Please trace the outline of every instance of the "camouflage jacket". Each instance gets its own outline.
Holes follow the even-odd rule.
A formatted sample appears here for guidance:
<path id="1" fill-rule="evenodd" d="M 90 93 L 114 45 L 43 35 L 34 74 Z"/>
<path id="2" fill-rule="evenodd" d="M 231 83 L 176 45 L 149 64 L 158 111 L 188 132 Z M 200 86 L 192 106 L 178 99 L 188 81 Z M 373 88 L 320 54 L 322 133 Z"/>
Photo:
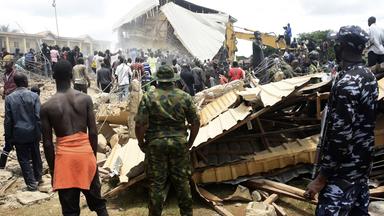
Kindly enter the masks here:
<path id="1" fill-rule="evenodd" d="M 320 165 L 320 173 L 327 177 L 336 178 L 341 178 L 350 181 L 357 180 L 363 178 L 368 178 L 371 170 L 374 144 L 375 113 L 378 96 L 378 86 L 375 76 L 367 68 L 362 65 L 354 65 L 339 73 L 335 80 L 331 90 L 329 102 L 329 112 L 327 124 L 326 137 L 322 154 L 322 159 Z"/>
<path id="2" fill-rule="evenodd" d="M 186 122 L 191 123 L 199 121 L 196 107 L 194 104 L 191 96 L 183 91 L 172 86 L 168 86 L 161 88 L 157 88 L 144 94 L 139 106 L 138 112 L 135 118 L 136 124 L 149 125 L 145 135 L 146 142 L 158 138 L 186 137 L 188 136 Z"/>

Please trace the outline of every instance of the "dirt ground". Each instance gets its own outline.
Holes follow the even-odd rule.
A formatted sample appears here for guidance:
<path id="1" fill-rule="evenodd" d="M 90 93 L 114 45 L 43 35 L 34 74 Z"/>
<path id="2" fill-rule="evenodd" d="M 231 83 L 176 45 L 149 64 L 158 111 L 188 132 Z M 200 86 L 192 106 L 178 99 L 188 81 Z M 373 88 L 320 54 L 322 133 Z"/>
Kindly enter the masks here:
<path id="1" fill-rule="evenodd" d="M 143 216 L 148 214 L 147 203 L 147 191 L 142 184 L 137 184 L 132 187 L 115 198 L 107 200 L 107 207 L 111 215 L 121 216 L 122 215 Z M 55 192 L 50 199 L 46 201 L 41 201 L 40 203 L 27 206 L 17 205 L 13 208 L 0 204 L 0 216 L 22 216 L 50 216 L 61 215 L 61 209 L 57 194 Z M 313 215 L 314 206 L 307 203 L 283 197 L 276 202 L 286 209 L 288 215 L 294 216 L 299 215 L 308 216 Z M 218 215 L 213 209 L 201 200 L 196 193 L 194 195 L 194 215 L 199 216 L 214 216 Z M 173 191 L 171 190 L 166 202 L 163 215 L 175 216 L 179 214 L 176 197 Z M 225 203 L 224 207 L 236 216 L 240 216 L 244 215 L 247 203 Z M 44 81 L 45 85 L 41 89 L 41 100 L 43 104 L 55 91 L 55 87 L 53 82 L 48 82 Z M 22 177 L 18 175 L 18 180 L 11 188 L 7 190 L 6 195 L 18 192 L 25 187 Z M 81 215 L 85 216 L 96 215 L 87 208 L 84 196 L 82 194 L 81 203 Z M 0 134 L 3 134 L 4 108 L 4 101 L 0 99 Z M 16 160 L 10 158 L 10 164 L 19 169 Z M 93 97 L 97 95 L 95 90 L 90 89 L 89 94 Z M 103 186 L 103 191 L 106 191 L 110 187 L 106 182 Z M 0 136 L 1 149 L 4 142 L 4 137 Z M 47 167 L 43 152 L 42 153 L 45 170 Z M 16 169 L 15 173 L 20 175 L 20 170 Z M 224 186 L 221 191 L 228 192 Z M 14 150 L 11 154 L 15 157 Z M 31 86 L 37 83 L 31 82 Z M 220 189 L 220 185 L 215 187 Z"/>

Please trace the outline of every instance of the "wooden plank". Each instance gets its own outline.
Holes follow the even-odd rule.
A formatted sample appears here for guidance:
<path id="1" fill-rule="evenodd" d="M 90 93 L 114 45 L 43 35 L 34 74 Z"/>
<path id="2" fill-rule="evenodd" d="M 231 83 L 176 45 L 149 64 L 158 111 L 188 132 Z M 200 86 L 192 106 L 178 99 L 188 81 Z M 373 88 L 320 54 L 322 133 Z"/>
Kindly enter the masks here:
<path id="1" fill-rule="evenodd" d="M 305 196 L 300 196 L 289 192 L 272 187 L 271 186 L 263 185 L 252 183 L 249 180 L 246 184 L 251 188 L 255 189 L 259 189 L 268 191 L 273 193 L 277 193 L 277 194 L 286 196 L 303 201 L 309 202 L 313 204 L 317 204 L 317 200 L 309 200 L 304 197 Z"/>
<path id="2" fill-rule="evenodd" d="M 144 173 L 130 180 L 126 183 L 120 185 L 108 192 L 103 195 L 104 198 L 109 198 L 114 196 L 120 193 L 136 183 L 145 179 L 145 175 Z"/>
<path id="3" fill-rule="evenodd" d="M 382 186 L 372 189 L 370 189 L 370 196 L 375 196 L 373 197 L 378 196 L 384 194 L 384 186 Z"/>
<path id="4" fill-rule="evenodd" d="M 204 201 L 208 204 L 219 214 L 223 216 L 234 216 L 234 215 L 222 206 L 222 199 L 211 193 L 203 188 L 200 187 L 195 184 L 195 187 L 196 191 Z"/>
<path id="5" fill-rule="evenodd" d="M 251 182 L 258 184 L 270 186 L 280 190 L 286 191 L 288 192 L 304 198 L 303 194 L 304 196 L 305 191 L 301 189 L 288 185 L 282 183 L 276 182 L 270 180 L 264 179 L 260 179 L 255 180 L 251 180 Z"/>
<path id="6" fill-rule="evenodd" d="M 17 180 L 17 178 L 11 178 L 0 190 L 0 197 L 4 196 L 7 189 L 13 185 Z"/>
<path id="7" fill-rule="evenodd" d="M 266 198 L 263 202 L 264 204 L 268 204 L 270 205 L 278 199 L 278 195 L 274 193 L 275 194 L 273 194 Z"/>
<path id="8" fill-rule="evenodd" d="M 275 209 L 278 216 L 287 216 L 287 214 L 284 209 L 284 208 L 278 205 L 274 202 L 273 201 L 271 205 L 275 208 Z M 263 191 L 259 191 L 260 195 L 266 199 L 269 197 L 267 192 Z"/>

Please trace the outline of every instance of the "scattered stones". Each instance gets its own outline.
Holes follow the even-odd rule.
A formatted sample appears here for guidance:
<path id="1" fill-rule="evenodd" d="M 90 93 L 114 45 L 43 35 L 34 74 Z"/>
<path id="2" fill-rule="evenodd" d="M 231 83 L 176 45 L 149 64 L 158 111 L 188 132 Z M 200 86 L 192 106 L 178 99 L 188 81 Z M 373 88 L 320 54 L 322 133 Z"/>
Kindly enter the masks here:
<path id="1" fill-rule="evenodd" d="M 43 193 L 39 191 L 32 191 L 34 192 L 28 191 L 23 191 L 25 192 L 20 192 L 16 193 L 16 197 L 18 201 L 19 202 L 24 205 L 27 205 L 36 203 L 43 200 L 49 199 L 50 197 L 47 193 Z"/>
<path id="2" fill-rule="evenodd" d="M 256 190 L 252 192 L 251 196 L 253 200 L 253 201 L 260 202 L 262 199 L 262 197 L 259 191 Z"/>
<path id="3" fill-rule="evenodd" d="M 1 207 L 3 208 L 14 209 L 21 208 L 22 206 L 18 201 L 17 203 L 16 195 L 14 194 L 13 194 L 6 196 L 3 200 L 2 198 L 1 205 L 2 203 Z"/>
<path id="4" fill-rule="evenodd" d="M 12 172 L 2 169 L 0 169 L 0 185 L 4 184 L 5 182 L 11 178 L 12 178 L 13 175 Z"/>
<path id="5" fill-rule="evenodd" d="M 243 205 L 241 203 L 237 203 L 236 202 L 235 207 L 241 207 Z"/>
<path id="6" fill-rule="evenodd" d="M 271 205 L 265 204 L 261 202 L 250 202 L 247 207 L 246 210 L 246 216 L 277 216 L 276 212 L 273 206 Z"/>
<path id="7" fill-rule="evenodd" d="M 369 212 L 371 216 L 380 216 L 384 215 L 384 201 L 373 201 L 375 202 L 371 202 L 369 206 Z"/>

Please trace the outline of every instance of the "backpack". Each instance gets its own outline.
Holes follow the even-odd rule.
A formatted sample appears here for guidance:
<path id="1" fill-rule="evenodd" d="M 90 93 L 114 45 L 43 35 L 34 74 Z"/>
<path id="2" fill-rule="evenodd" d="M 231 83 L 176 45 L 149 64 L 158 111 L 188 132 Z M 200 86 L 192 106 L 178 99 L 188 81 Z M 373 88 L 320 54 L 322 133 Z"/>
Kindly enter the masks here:
<path id="1" fill-rule="evenodd" d="M 96 60 L 93 60 L 91 64 L 91 68 L 96 68 L 97 66 Z"/>

